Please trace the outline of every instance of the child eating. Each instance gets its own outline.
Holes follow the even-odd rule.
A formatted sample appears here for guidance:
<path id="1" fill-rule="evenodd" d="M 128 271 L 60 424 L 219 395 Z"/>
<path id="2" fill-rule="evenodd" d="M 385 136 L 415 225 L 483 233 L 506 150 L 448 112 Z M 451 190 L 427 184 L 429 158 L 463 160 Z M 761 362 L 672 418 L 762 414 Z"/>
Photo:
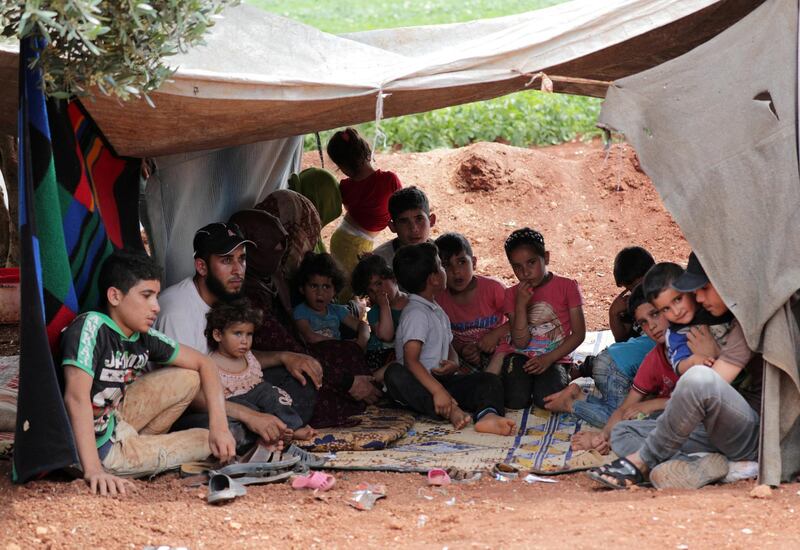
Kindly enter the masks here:
<path id="1" fill-rule="evenodd" d="M 300 264 L 295 277 L 294 286 L 305 301 L 294 308 L 293 317 L 301 336 L 310 344 L 327 340 L 341 340 L 340 324 L 343 324 L 357 333 L 356 342 L 364 349 L 369 338 L 369 328 L 367 323 L 356 318 L 346 306 L 331 303 L 334 297 L 344 287 L 345 277 L 340 268 L 330 254 L 308 252 Z"/>
<path id="2" fill-rule="evenodd" d="M 403 309 L 408 303 L 408 295 L 399 289 L 394 273 L 382 257 L 370 254 L 360 260 L 353 272 L 351 280 L 354 293 L 358 296 L 369 296 L 371 307 L 367 314 L 367 320 L 371 333 L 366 349 L 367 362 L 373 373 L 375 380 L 382 384 L 385 367 L 394 357 L 394 346 L 395 332 Z"/>

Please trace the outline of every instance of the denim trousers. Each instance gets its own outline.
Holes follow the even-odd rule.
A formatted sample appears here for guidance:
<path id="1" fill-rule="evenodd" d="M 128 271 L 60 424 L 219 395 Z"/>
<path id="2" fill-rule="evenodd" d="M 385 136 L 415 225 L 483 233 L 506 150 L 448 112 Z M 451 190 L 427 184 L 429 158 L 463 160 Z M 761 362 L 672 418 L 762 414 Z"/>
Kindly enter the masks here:
<path id="1" fill-rule="evenodd" d="M 611 435 L 611 448 L 618 456 L 627 456 L 638 451 L 645 464 L 651 469 L 664 461 L 696 452 L 715 452 L 723 454 L 731 461 L 757 460 L 759 444 L 759 415 L 735 389 L 710 367 L 694 366 L 681 376 L 663 413 L 656 420 L 623 421 L 615 426 Z"/>
<path id="2" fill-rule="evenodd" d="M 632 379 L 620 371 L 610 355 L 605 351 L 595 357 L 592 374 L 597 391 L 601 394 L 600 398 L 590 394 L 587 399 L 573 402 L 573 411 L 576 416 L 592 425 L 600 428 L 604 427 L 609 418 L 625 399 L 632 385 Z"/>

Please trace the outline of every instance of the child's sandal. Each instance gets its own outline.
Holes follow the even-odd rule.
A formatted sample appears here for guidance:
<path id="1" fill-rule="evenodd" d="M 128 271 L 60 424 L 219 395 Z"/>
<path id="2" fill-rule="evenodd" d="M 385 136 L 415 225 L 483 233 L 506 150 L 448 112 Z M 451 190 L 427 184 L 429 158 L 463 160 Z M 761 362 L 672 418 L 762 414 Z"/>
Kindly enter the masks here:
<path id="1" fill-rule="evenodd" d="M 625 490 L 635 485 L 640 485 L 646 482 L 644 475 L 639 468 L 626 458 L 622 457 L 617 459 L 610 463 L 587 471 L 586 474 L 592 480 L 612 489 L 619 490 Z"/>

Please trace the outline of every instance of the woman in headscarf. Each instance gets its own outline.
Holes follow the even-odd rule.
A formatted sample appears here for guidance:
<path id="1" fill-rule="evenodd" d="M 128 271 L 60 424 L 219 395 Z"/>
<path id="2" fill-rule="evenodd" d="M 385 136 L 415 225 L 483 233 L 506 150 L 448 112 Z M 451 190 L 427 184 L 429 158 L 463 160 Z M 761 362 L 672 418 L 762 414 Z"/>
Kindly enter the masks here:
<path id="1" fill-rule="evenodd" d="M 346 425 L 350 417 L 364 411 L 366 404 L 376 402 L 381 394 L 373 382 L 361 348 L 353 342 L 332 340 L 307 345 L 297 332 L 292 321 L 288 286 L 284 277 L 285 266 L 292 252 L 302 255 L 314 247 L 315 241 L 308 233 L 301 235 L 303 227 L 312 229 L 319 226 L 318 218 L 294 224 L 294 230 L 285 230 L 277 218 L 259 210 L 245 210 L 234 214 L 230 221 L 238 224 L 246 237 L 256 243 L 257 248 L 248 254 L 245 276 L 245 295 L 264 312 L 264 321 L 254 335 L 253 346 L 254 350 L 292 352 L 313 357 L 321 366 L 323 375 L 310 425 L 318 428 Z M 317 213 L 311 208 L 315 218 Z"/>

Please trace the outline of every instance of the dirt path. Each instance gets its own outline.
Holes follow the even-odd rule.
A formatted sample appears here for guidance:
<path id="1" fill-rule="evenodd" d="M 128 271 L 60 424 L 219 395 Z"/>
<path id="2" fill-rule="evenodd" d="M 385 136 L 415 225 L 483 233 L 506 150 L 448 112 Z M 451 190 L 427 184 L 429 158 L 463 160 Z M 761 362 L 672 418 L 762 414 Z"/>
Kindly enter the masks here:
<path id="1" fill-rule="evenodd" d="M 112 501 L 86 495 L 82 482 L 65 483 L 39 482 L 22 487 L 10 487 L 7 463 L 0 465 L 0 503 L 0 549 L 31 548 L 142 548 L 148 545 L 184 546 L 190 548 L 377 548 L 596 548 L 600 547 L 689 549 L 700 548 L 800 548 L 800 529 L 796 528 L 800 509 L 800 484 L 784 485 L 764 501 L 748 496 L 753 484 L 748 482 L 693 491 L 658 491 L 610 492 L 596 489 L 581 475 L 561 476 L 557 484 L 527 484 L 521 481 L 502 483 L 488 478 L 472 485 L 449 486 L 438 491 L 427 488 L 421 475 L 368 473 L 338 474 L 338 485 L 319 501 L 307 492 L 294 491 L 287 485 L 251 487 L 245 497 L 217 508 L 204 503 L 204 490 L 183 488 L 172 474 L 150 482 L 137 482 L 138 494 Z M 363 481 L 386 484 L 388 495 L 370 511 L 356 511 L 345 502 L 356 485 Z"/>

